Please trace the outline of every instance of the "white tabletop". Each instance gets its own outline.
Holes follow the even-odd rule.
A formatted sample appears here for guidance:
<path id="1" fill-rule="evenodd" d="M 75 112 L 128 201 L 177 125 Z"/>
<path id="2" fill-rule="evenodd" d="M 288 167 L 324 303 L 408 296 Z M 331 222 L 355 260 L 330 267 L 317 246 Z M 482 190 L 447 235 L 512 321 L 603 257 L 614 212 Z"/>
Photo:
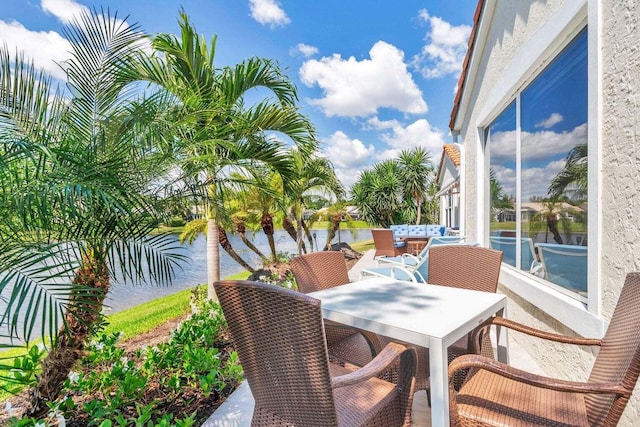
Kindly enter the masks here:
<path id="1" fill-rule="evenodd" d="M 349 325 L 424 347 L 429 348 L 430 360 L 431 416 L 433 426 L 449 426 L 447 367 L 447 348 L 494 314 L 503 313 L 506 308 L 506 296 L 498 294 L 433 285 L 400 281 L 390 278 L 374 277 L 321 291 L 308 294 L 321 300 L 322 313 L 326 319 Z"/>
<path id="2" fill-rule="evenodd" d="M 504 307 L 506 296 L 499 294 L 402 281 L 388 278 L 375 277 L 308 294 L 321 300 L 323 315 L 327 319 L 357 327 L 425 347 L 429 347 L 429 337 L 445 340 L 448 346 L 465 335 L 479 323 L 467 324 L 480 316 L 486 319 Z"/>

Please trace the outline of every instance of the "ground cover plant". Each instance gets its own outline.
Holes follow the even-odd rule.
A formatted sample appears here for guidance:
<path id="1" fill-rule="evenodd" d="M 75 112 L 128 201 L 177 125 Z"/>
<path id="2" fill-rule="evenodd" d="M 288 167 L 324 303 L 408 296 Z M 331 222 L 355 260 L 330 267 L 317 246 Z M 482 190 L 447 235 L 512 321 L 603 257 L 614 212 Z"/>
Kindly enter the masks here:
<path id="1" fill-rule="evenodd" d="M 11 418 L 8 423 L 15 426 L 43 426 L 55 425 L 78 426 L 174 426 L 185 427 L 202 424 L 237 386 L 242 379 L 242 369 L 226 331 L 226 323 L 218 304 L 204 300 L 201 293 L 195 305 L 196 311 L 173 330 L 167 342 L 158 343 L 153 346 L 133 347 L 121 344 L 121 332 L 101 333 L 88 344 L 86 354 L 67 377 L 58 400 L 48 403 L 49 411 L 44 418 Z M 23 378 L 25 382 L 32 381 L 39 362 L 45 353 L 35 345 L 25 357 L 17 359 L 16 378 Z M 11 404 L 4 408 L 11 413 Z"/>

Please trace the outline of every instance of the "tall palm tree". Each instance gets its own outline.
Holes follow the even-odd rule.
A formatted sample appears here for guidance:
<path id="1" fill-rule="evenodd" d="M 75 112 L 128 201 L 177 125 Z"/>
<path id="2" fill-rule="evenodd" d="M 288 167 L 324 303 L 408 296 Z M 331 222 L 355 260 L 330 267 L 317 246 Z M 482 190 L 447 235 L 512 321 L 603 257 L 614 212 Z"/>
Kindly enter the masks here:
<path id="1" fill-rule="evenodd" d="M 421 224 L 421 209 L 427 193 L 429 184 L 434 180 L 435 169 L 431 161 L 429 153 L 419 147 L 412 150 L 402 150 L 398 160 L 402 180 L 405 194 L 411 198 L 415 204 L 416 208 L 416 224 Z"/>
<path id="2" fill-rule="evenodd" d="M 6 49 L 0 49 L 0 162 L 0 188 L 2 200 L 0 215 L 1 278 L 0 289 L 8 305 L 1 320 L 17 336 L 27 341 L 33 337 L 37 318 L 42 325 L 40 332 L 51 337 L 51 346 L 32 394 L 31 414 L 39 414 L 48 409 L 43 403 L 55 400 L 71 368 L 82 354 L 87 337 L 98 327 L 103 302 L 115 273 L 119 272 L 127 282 L 151 279 L 169 284 L 173 268 L 181 258 L 166 236 L 149 237 L 149 233 L 162 217 L 150 192 L 155 172 L 163 170 L 163 160 L 149 143 L 151 135 L 141 121 L 154 101 L 129 102 L 135 93 L 129 90 L 131 81 L 125 71 L 139 54 L 143 35 L 138 28 L 108 15 L 82 13 L 64 32 L 72 45 L 71 58 L 65 65 L 69 98 L 64 97 L 51 86 L 51 80 L 35 70 L 21 57 L 12 59 Z M 22 316 L 25 325 L 21 332 L 16 326 Z"/>
<path id="3" fill-rule="evenodd" d="M 227 215 L 224 202 L 225 186 L 229 184 L 231 171 L 248 172 L 257 165 L 265 165 L 278 171 L 286 179 L 290 174 L 289 159 L 281 142 L 265 136 L 265 131 L 277 131 L 287 136 L 306 151 L 315 148 L 314 131 L 312 125 L 296 108 L 297 93 L 294 86 L 274 62 L 259 58 L 250 58 L 232 67 L 216 68 L 214 64 L 216 37 L 207 45 L 206 39 L 198 34 L 183 10 L 180 14 L 181 37 L 161 33 L 152 40 L 152 47 L 161 54 L 145 61 L 135 76 L 156 84 L 178 103 L 178 107 L 168 113 L 171 122 L 175 124 L 168 144 L 184 176 L 203 178 L 200 195 L 208 207 L 207 246 L 207 267 L 210 298 L 216 298 L 212 283 L 219 279 L 219 229 Z M 247 107 L 245 101 L 246 92 L 259 87 L 267 88 L 276 96 L 276 101 L 266 98 Z"/>
<path id="4" fill-rule="evenodd" d="M 295 150 L 291 150 L 292 167 L 293 173 L 290 179 L 284 182 L 284 189 L 285 193 L 288 198 L 291 211 L 295 215 L 297 244 L 299 254 L 303 254 L 303 236 L 305 233 L 303 226 L 303 214 L 306 198 L 316 194 L 321 194 L 332 195 L 340 199 L 344 194 L 344 189 L 337 177 L 332 164 L 327 158 L 293 149 Z"/>

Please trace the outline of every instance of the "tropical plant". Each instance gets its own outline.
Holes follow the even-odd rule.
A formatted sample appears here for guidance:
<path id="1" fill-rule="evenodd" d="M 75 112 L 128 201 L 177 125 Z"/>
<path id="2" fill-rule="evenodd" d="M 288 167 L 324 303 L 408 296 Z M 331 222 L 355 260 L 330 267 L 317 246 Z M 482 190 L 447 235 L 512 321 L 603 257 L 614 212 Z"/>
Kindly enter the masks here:
<path id="1" fill-rule="evenodd" d="M 431 183 L 435 181 L 435 169 L 430 159 L 430 155 L 422 148 L 419 147 L 412 150 L 403 150 L 398 159 L 398 163 L 400 167 L 401 178 L 403 182 L 404 193 L 414 201 L 416 208 L 416 224 L 421 224 L 421 209 Z"/>
<path id="2" fill-rule="evenodd" d="M 305 230 L 303 222 L 303 214 L 307 198 L 320 194 L 329 195 L 339 198 L 344 195 L 344 190 L 336 175 L 332 164 L 327 158 L 293 149 L 290 154 L 292 161 L 292 174 L 290 179 L 284 181 L 284 191 L 289 201 L 290 209 L 295 218 L 298 253 L 303 254 L 303 235 L 307 233 L 311 246 L 313 242 L 309 229 Z"/>
<path id="3" fill-rule="evenodd" d="M 127 70 L 140 53 L 144 35 L 137 27 L 108 14 L 83 13 L 64 32 L 72 47 L 71 57 L 64 66 L 67 76 L 68 98 L 53 88 L 50 78 L 37 71 L 21 56 L 12 59 L 5 48 L 0 49 L 0 189 L 2 198 L 0 218 L 0 290 L 6 305 L 1 321 L 12 335 L 29 342 L 37 331 L 51 338 L 49 351 L 42 364 L 36 387 L 31 394 L 31 414 L 37 414 L 46 410 L 45 402 L 55 400 L 71 368 L 83 352 L 87 338 L 101 326 L 101 309 L 112 280 L 118 272 L 128 283 L 147 279 L 170 283 L 173 268 L 181 259 L 175 241 L 163 236 L 149 236 L 149 232 L 161 221 L 162 215 L 150 190 L 155 173 L 164 170 L 164 160 L 149 142 L 153 142 L 144 123 L 146 110 L 154 105 L 154 100 L 130 101 L 139 95 L 133 91 Z M 20 323 L 25 324 L 21 332 L 16 325 Z"/>
<path id="4" fill-rule="evenodd" d="M 398 165 L 394 160 L 386 160 L 376 164 L 373 168 L 362 172 L 356 182 L 351 189 L 352 199 L 363 217 L 367 222 L 385 227 L 403 220 L 402 213 L 404 209 L 404 203 L 402 187 Z"/>
<path id="5" fill-rule="evenodd" d="M 135 76 L 156 84 L 164 95 L 175 102 L 176 107 L 168 110 L 164 123 L 172 122 L 172 131 L 168 133 L 167 150 L 172 152 L 182 175 L 200 184 L 195 187 L 207 208 L 207 267 L 210 299 L 215 297 L 213 282 L 219 279 L 219 229 L 229 217 L 225 208 L 225 197 L 229 185 L 257 185 L 250 178 L 251 170 L 258 165 L 265 165 L 277 171 L 286 179 L 290 174 L 290 162 L 282 142 L 266 136 L 265 131 L 275 131 L 288 136 L 304 153 L 315 148 L 314 131 L 312 125 L 296 108 L 297 93 L 292 83 L 281 71 L 275 62 L 259 58 L 250 58 L 232 67 L 216 68 L 214 64 L 216 37 L 208 44 L 205 38 L 197 33 L 183 10 L 179 21 L 181 37 L 170 34 L 159 34 L 153 38 L 152 47 L 160 54 L 144 60 Z M 266 98 L 250 106 L 245 106 L 245 93 L 259 87 L 266 88 L 277 97 L 276 101 Z M 231 177 L 231 171 L 243 174 L 247 179 L 238 180 Z"/>
<path id="6" fill-rule="evenodd" d="M 328 206 L 324 213 L 328 219 L 328 231 L 326 241 L 324 247 L 327 251 L 331 249 L 331 243 L 337 234 L 339 235 L 341 225 L 344 219 L 345 224 L 355 237 L 356 230 L 353 219 L 346 209 L 347 205 L 347 201 L 338 201 Z"/>

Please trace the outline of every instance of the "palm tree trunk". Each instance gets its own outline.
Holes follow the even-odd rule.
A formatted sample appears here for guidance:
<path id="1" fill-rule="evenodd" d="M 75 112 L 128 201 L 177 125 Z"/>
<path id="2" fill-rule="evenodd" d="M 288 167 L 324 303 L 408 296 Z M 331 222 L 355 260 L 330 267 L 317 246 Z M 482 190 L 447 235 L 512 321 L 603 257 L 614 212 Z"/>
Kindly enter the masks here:
<path id="1" fill-rule="evenodd" d="M 325 246 L 326 250 L 330 250 L 331 246 L 331 242 L 335 236 L 337 231 L 339 230 L 341 220 L 341 216 L 339 215 L 333 215 L 332 218 L 332 225 L 328 233 L 326 242 Z"/>
<path id="2" fill-rule="evenodd" d="M 306 223 L 303 219 L 301 219 L 302 227 L 304 231 L 307 238 L 307 240 L 310 244 L 310 251 L 313 252 L 313 239 L 309 229 Z M 307 254 L 306 248 L 303 242 L 303 249 Z"/>
<path id="3" fill-rule="evenodd" d="M 261 225 L 264 232 L 267 238 L 270 248 L 272 256 L 272 262 L 275 262 L 277 258 L 275 243 L 274 236 L 274 231 L 273 218 L 268 212 L 264 211 L 261 220 Z"/>
<path id="4" fill-rule="evenodd" d="M 45 403 L 56 401 L 64 383 L 76 362 L 82 357 L 87 340 L 93 332 L 94 326 L 101 316 L 101 309 L 110 284 L 108 271 L 104 262 L 93 259 L 85 261 L 74 277 L 73 283 L 84 288 L 81 297 L 77 298 L 77 294 L 73 290 L 65 317 L 67 328 L 61 328 L 58 334 L 58 339 L 42 363 L 42 370 L 37 379 L 37 384 L 30 392 L 30 401 L 29 416 L 39 417 L 45 414 L 49 409 Z M 86 288 L 92 288 L 96 291 L 87 296 Z"/>
<path id="5" fill-rule="evenodd" d="M 208 298 L 212 300 L 217 300 L 213 283 L 220 279 L 219 264 L 219 240 L 217 222 L 212 218 L 207 219 L 207 264 L 208 286 Z"/>
<path id="6" fill-rule="evenodd" d="M 282 222 L 284 230 L 288 233 L 293 240 L 297 242 L 297 232 L 295 227 L 289 218 L 285 216 Z"/>
<path id="7" fill-rule="evenodd" d="M 235 226 L 236 230 L 240 236 L 244 244 L 255 253 L 264 261 L 269 260 L 250 240 L 246 237 L 246 228 L 243 221 L 239 220 L 235 220 Z"/>
<path id="8" fill-rule="evenodd" d="M 218 227 L 219 242 L 221 247 L 239 264 L 252 273 L 256 272 L 254 268 L 239 256 L 232 246 L 228 238 L 226 231 L 222 227 Z"/>
<path id="9" fill-rule="evenodd" d="M 419 225 L 421 222 L 421 215 L 422 199 L 420 198 L 416 198 L 417 209 L 416 220 L 416 225 Z"/>

